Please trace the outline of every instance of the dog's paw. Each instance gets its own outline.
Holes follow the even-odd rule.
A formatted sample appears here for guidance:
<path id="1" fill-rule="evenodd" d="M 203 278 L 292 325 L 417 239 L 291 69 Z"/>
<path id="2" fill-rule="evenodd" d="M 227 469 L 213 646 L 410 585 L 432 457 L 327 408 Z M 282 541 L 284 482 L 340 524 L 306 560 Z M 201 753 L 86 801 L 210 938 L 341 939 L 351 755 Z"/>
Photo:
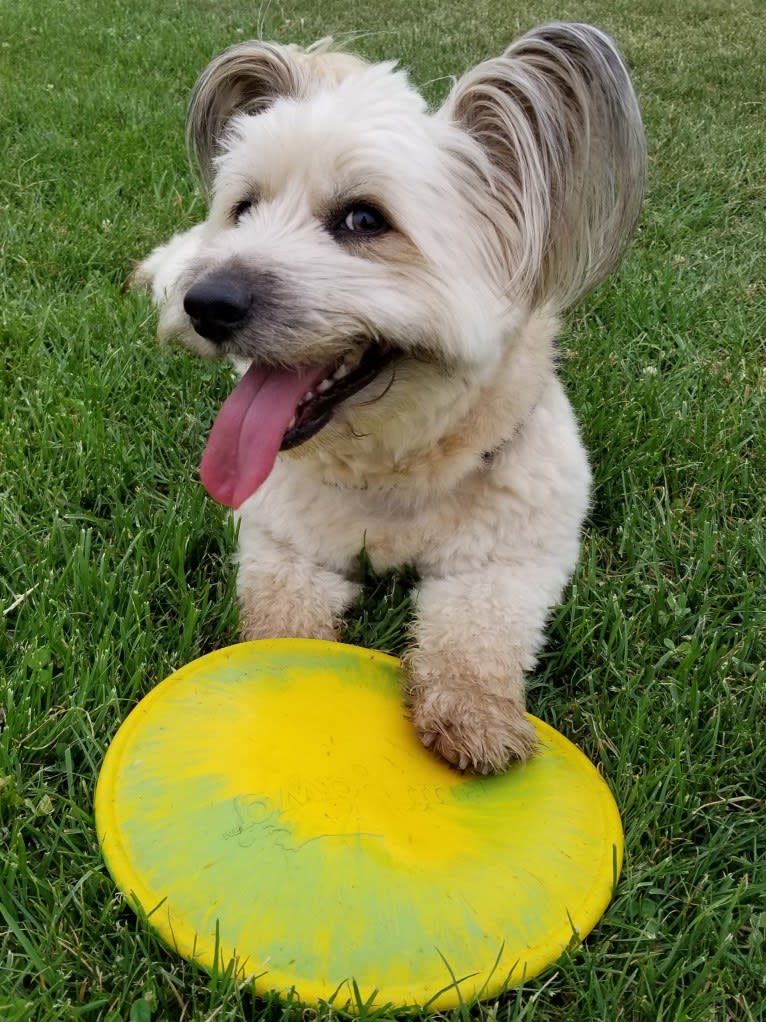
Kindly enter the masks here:
<path id="1" fill-rule="evenodd" d="M 525 716 L 523 702 L 511 695 L 491 692 L 479 684 L 454 686 L 443 685 L 420 685 L 416 683 L 410 685 L 408 702 L 412 720 L 422 744 L 460 770 L 482 774 L 501 773 L 514 761 L 527 759 L 534 753 L 537 742 L 535 730 Z"/>
<path id="2" fill-rule="evenodd" d="M 313 639 L 327 641 L 338 641 L 340 626 L 337 622 L 314 619 L 300 615 L 286 619 L 267 614 L 262 611 L 254 612 L 243 607 L 241 613 L 240 640 L 244 642 L 265 639 L 281 638 L 302 639 Z"/>
<path id="3" fill-rule="evenodd" d="M 338 639 L 342 620 L 319 584 L 312 585 L 312 576 L 307 572 L 305 577 L 286 569 L 260 575 L 241 573 L 239 580 L 240 628 L 242 641 L 279 638 L 310 639 L 333 641 Z"/>

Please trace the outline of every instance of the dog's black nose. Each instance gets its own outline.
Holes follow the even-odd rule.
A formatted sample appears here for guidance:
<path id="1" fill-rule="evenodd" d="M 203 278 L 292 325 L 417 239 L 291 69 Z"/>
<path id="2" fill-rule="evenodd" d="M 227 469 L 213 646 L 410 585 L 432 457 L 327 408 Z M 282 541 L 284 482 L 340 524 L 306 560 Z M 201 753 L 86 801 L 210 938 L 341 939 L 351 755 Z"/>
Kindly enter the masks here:
<path id="1" fill-rule="evenodd" d="M 191 321 L 195 331 L 203 337 L 216 343 L 220 343 L 228 339 L 247 319 L 252 303 L 252 298 L 249 287 L 242 281 L 230 276 L 210 276 L 194 284 L 187 292 L 184 298 L 184 308 Z"/>

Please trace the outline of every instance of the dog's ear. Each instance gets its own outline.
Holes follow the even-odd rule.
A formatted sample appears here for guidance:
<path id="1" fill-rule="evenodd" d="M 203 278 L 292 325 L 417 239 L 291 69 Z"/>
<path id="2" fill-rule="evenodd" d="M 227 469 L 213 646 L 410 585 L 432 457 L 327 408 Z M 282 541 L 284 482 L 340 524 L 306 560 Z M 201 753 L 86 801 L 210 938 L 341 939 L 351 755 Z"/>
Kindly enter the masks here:
<path id="1" fill-rule="evenodd" d="M 305 68 L 296 59 L 292 48 L 259 41 L 249 41 L 232 46 L 214 59 L 199 76 L 191 96 L 186 125 L 187 144 L 191 156 L 197 161 L 206 187 L 211 185 L 214 171 L 213 162 L 227 124 L 236 112 L 254 114 L 266 109 L 279 97 L 304 95 L 308 76 Z"/>
<path id="2" fill-rule="evenodd" d="M 645 143 L 639 108 L 626 67 L 609 37 L 587 25 L 556 23 L 533 30 L 510 46 L 501 57 L 481 63 L 456 83 L 442 111 L 478 141 L 489 161 L 492 193 L 499 198 L 512 222 L 510 249 L 512 282 L 529 300 L 562 309 L 591 289 L 617 265 L 638 217 L 645 180 Z"/>
<path id="3" fill-rule="evenodd" d="M 203 71 L 196 82 L 190 101 L 186 127 L 187 144 L 190 155 L 198 164 L 206 187 L 211 187 L 214 172 L 214 160 L 227 124 L 236 113 L 256 114 L 266 109 L 281 97 L 302 98 L 321 85 L 336 84 L 346 76 L 367 66 L 364 60 L 342 50 L 336 49 L 332 38 L 326 37 L 305 49 L 294 45 L 282 45 L 254 40 L 234 45 L 215 58 Z"/>

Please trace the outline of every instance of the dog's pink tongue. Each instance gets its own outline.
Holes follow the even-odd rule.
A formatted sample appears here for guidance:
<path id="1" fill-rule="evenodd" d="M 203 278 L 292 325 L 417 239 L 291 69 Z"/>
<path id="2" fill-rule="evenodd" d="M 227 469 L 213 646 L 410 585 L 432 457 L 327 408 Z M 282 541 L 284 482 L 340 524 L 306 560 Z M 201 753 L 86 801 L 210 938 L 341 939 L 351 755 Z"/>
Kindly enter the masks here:
<path id="1" fill-rule="evenodd" d="M 264 368 L 253 363 L 222 406 L 213 425 L 200 466 L 202 483 L 213 498 L 225 505 L 237 508 L 263 483 L 272 469 L 284 435 L 302 397 L 322 375 L 321 369 L 298 372 Z"/>

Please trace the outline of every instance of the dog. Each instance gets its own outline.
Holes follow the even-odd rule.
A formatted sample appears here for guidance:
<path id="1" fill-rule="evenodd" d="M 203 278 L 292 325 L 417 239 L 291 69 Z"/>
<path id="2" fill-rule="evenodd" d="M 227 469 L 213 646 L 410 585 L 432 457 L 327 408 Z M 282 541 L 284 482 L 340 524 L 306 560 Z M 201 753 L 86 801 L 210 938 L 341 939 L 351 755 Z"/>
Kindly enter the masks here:
<path id="1" fill-rule="evenodd" d="M 645 176 L 645 145 L 640 111 L 626 67 L 609 37 L 587 25 L 555 23 L 535 29 L 456 80 L 441 108 L 432 112 L 395 62 L 371 64 L 324 41 L 309 48 L 255 41 L 237 44 L 213 60 L 197 80 L 188 111 L 187 141 L 210 197 L 208 219 L 153 251 L 137 268 L 136 279 L 154 290 L 161 337 L 176 337 L 203 356 L 231 357 L 241 378 L 217 415 L 199 469 L 208 492 L 239 515 L 238 591 L 244 640 L 277 637 L 337 638 L 344 614 L 359 592 L 358 563 L 362 548 L 375 571 L 414 567 L 418 577 L 410 644 L 403 658 L 408 712 L 422 744 L 462 771 L 499 772 L 534 752 L 535 733 L 525 714 L 525 675 L 535 664 L 550 607 L 559 601 L 577 560 L 590 494 L 590 469 L 573 412 L 556 371 L 560 315 L 617 266 L 639 215 Z"/>

